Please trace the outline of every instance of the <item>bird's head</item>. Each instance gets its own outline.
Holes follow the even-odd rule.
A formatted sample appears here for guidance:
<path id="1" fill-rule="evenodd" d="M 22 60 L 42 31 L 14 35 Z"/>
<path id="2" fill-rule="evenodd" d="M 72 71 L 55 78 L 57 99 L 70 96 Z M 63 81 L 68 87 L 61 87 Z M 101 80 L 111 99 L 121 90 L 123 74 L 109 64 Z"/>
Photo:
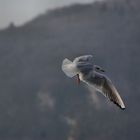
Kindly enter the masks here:
<path id="1" fill-rule="evenodd" d="M 79 73 L 83 73 L 86 74 L 86 72 L 90 72 L 88 71 L 93 70 L 93 56 L 91 55 L 85 55 L 83 56 L 82 56 L 75 58 L 73 62 L 77 68 L 79 72 Z"/>
<path id="2" fill-rule="evenodd" d="M 79 64 L 89 63 L 93 63 L 93 56 L 91 55 L 82 55 L 84 56 L 76 57 L 73 62 Z"/>
<path id="3" fill-rule="evenodd" d="M 82 55 L 84 56 L 76 57 L 73 62 L 75 65 L 78 71 L 77 76 L 76 74 L 78 86 L 80 83 L 80 81 L 79 74 L 82 73 L 86 74 L 87 73 L 91 70 L 93 70 L 93 56 L 91 55 Z"/>

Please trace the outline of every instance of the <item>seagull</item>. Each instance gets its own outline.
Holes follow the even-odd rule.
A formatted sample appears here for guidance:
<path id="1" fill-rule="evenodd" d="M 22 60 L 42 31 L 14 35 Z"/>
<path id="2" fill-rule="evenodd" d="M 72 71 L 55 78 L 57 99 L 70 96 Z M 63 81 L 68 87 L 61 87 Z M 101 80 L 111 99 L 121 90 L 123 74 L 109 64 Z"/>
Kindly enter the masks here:
<path id="1" fill-rule="evenodd" d="M 123 110 L 125 109 L 125 107 L 124 103 L 117 90 L 111 81 L 103 72 L 105 72 L 106 71 L 99 66 L 93 64 L 93 56 L 91 55 L 82 55 L 84 56 L 77 57 L 72 61 L 68 60 L 70 59 L 65 58 L 62 63 L 62 69 L 65 74 L 69 77 L 71 78 L 75 76 L 77 76 L 77 81 L 79 85 L 81 81 L 92 87 L 97 91 L 101 93 L 111 101 Z"/>

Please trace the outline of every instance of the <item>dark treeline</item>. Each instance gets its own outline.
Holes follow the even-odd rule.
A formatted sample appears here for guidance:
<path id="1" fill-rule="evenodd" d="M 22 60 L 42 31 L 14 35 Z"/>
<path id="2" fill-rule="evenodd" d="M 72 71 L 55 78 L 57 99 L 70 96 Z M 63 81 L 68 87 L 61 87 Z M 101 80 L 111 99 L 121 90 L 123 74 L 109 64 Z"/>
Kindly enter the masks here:
<path id="1" fill-rule="evenodd" d="M 139 0 L 107 0 L 103 2 L 96 2 L 92 4 L 82 5 L 74 5 L 48 12 L 21 27 L 16 27 L 12 24 L 6 29 L 0 31 L 0 117 L 0 139 L 3 140 L 94 140 L 92 139 L 101 140 L 133 140 L 140 140 L 140 112 L 139 108 L 140 104 L 139 100 L 140 98 L 139 75 L 140 67 L 139 63 L 140 57 L 140 4 Z M 61 70 L 61 62 L 66 57 L 71 59 L 82 54 L 93 54 L 95 59 L 95 63 L 101 66 L 106 70 L 106 74 L 110 77 L 120 93 L 126 104 L 126 110 L 122 111 L 99 94 L 95 95 L 90 93 L 88 89 L 84 87 L 84 83 L 77 87 L 75 80 L 65 76 Z"/>

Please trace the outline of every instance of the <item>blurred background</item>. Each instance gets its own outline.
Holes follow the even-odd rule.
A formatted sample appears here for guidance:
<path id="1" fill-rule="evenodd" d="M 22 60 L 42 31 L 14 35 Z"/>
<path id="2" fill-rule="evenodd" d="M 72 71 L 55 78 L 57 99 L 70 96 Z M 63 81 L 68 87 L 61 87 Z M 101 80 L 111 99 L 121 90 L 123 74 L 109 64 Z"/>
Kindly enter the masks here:
<path id="1" fill-rule="evenodd" d="M 27 0 L 23 1 L 15 0 L 11 1 L 5 0 L 0 0 L 0 139 L 3 140 L 94 140 L 106 140 L 139 140 L 140 138 L 140 85 L 139 87 L 140 78 L 138 73 L 140 70 L 140 0 L 100 0 L 95 1 L 91 0 L 60 0 Z M 115 105 L 98 93 L 94 94 L 93 90 L 87 88 L 84 84 L 76 85 L 75 79 L 71 79 L 65 76 L 61 69 L 62 60 L 67 57 L 72 60 L 76 57 L 85 54 L 91 54 L 94 56 L 95 64 L 102 66 L 112 81 L 116 86 L 126 105 L 126 110 L 122 111 Z"/>

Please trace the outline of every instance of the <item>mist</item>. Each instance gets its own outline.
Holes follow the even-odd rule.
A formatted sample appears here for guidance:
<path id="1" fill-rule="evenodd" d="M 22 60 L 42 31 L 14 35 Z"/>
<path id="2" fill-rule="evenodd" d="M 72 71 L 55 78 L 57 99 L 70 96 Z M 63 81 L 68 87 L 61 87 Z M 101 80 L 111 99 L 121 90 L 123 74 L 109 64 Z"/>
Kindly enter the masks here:
<path id="1" fill-rule="evenodd" d="M 53 9 L 57 7 L 61 7 L 72 4 L 77 3 L 89 3 L 95 1 L 93 0 L 23 0 L 25 1 L 19 0 L 11 0 L 13 1 L 5 0 L 0 0 L 0 28 L 2 28 L 7 27 L 12 21 L 15 25 L 19 26 L 22 25 L 28 21 L 32 20 L 32 19 L 41 14 L 45 12 L 50 9 Z"/>
<path id="2" fill-rule="evenodd" d="M 0 139 L 3 140 L 94 140 L 140 140 L 140 91 L 139 83 L 140 79 L 139 75 L 140 67 L 139 63 L 140 57 L 140 0 L 106 0 L 108 1 L 85 4 L 78 4 L 57 9 L 50 11 L 38 16 L 34 19 L 19 27 L 11 26 L 0 31 L 0 113 Z M 83 83 L 78 86 L 74 78 L 70 78 L 65 75 L 61 69 L 62 61 L 66 58 L 72 60 L 76 57 L 85 54 L 89 54 L 93 55 L 95 64 L 100 66 L 105 70 L 105 74 L 109 77 L 117 89 L 126 106 L 126 110 L 122 110 L 101 94 L 88 87 Z"/>

